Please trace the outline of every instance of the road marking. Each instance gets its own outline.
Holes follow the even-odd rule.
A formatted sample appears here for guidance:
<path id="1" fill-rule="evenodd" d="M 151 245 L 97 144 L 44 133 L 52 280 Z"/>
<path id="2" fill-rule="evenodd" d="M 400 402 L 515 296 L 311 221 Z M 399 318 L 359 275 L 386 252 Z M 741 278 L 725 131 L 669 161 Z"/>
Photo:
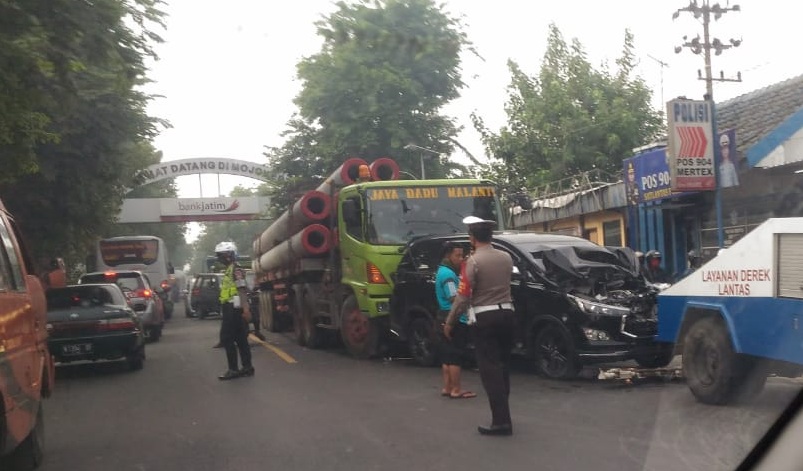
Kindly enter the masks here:
<path id="1" fill-rule="evenodd" d="M 258 343 L 270 350 L 274 353 L 279 357 L 289 364 L 293 364 L 297 362 L 293 357 L 279 348 L 264 341 L 252 334 L 249 334 L 249 339 Z"/>

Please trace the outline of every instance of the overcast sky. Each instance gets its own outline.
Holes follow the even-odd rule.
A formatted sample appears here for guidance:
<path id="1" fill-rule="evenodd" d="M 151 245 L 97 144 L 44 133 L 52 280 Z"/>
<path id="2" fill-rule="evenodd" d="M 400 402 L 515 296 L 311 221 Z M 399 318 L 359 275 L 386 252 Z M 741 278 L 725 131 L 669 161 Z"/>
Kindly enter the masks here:
<path id="1" fill-rule="evenodd" d="M 165 96 L 151 103 L 150 114 L 169 120 L 173 125 L 156 139 L 156 147 L 164 153 L 164 161 L 201 157 L 227 157 L 264 163 L 263 146 L 281 146 L 285 124 L 295 110 L 292 100 L 300 89 L 295 67 L 302 58 L 318 52 L 321 44 L 313 23 L 336 8 L 331 0 L 266 1 L 262 0 L 167 0 L 167 30 L 162 33 L 165 42 L 156 48 L 161 60 L 151 65 L 149 92 Z M 593 64 L 615 61 L 621 50 L 625 27 L 634 32 L 640 74 L 654 90 L 654 106 L 679 95 L 699 100 L 705 91 L 705 82 L 697 79 L 697 69 L 703 69 L 703 58 L 686 49 L 675 55 L 674 47 L 702 32 L 702 24 L 686 12 L 673 22 L 671 13 L 689 3 L 677 0 L 566 0 L 539 3 L 531 0 L 446 0 L 447 11 L 464 19 L 466 33 L 483 59 L 465 53 L 462 69 L 466 85 L 461 98 L 444 109 L 465 127 L 458 139 L 477 157 L 485 155 L 468 116 L 476 111 L 493 130 L 505 125 L 504 105 L 509 77 L 506 61 L 513 58 L 529 74 L 538 74 L 550 22 L 556 23 L 567 41 L 576 38 L 583 44 Z M 712 59 L 715 77 L 722 71 L 728 79 L 742 73 L 742 83 L 714 83 L 714 98 L 719 102 L 803 73 L 803 63 L 798 60 L 803 3 L 790 0 L 739 0 L 741 12 L 728 13 L 711 25 L 712 36 L 727 42 L 729 38 L 743 39 L 742 45 Z M 198 177 L 180 177 L 180 197 L 217 196 L 217 176 L 206 176 L 200 185 Z M 254 185 L 252 180 L 222 176 L 220 192 L 226 194 L 235 184 Z M 454 157 L 464 162 L 462 154 Z"/>

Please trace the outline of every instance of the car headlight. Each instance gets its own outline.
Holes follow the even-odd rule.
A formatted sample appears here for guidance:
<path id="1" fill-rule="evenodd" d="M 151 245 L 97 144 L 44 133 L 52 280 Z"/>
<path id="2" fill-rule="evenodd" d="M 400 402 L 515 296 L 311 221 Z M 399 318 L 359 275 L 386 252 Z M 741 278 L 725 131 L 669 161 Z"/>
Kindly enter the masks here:
<path id="1" fill-rule="evenodd" d="M 631 312 L 628 308 L 604 304 L 590 301 L 576 296 L 568 295 L 569 299 L 573 301 L 578 308 L 583 312 L 587 314 L 607 316 L 622 316 L 627 315 Z"/>
<path id="2" fill-rule="evenodd" d="M 583 328 L 584 333 L 586 337 L 589 341 L 593 341 L 597 340 L 602 341 L 607 341 L 611 340 L 611 339 L 607 332 L 589 328 Z"/>

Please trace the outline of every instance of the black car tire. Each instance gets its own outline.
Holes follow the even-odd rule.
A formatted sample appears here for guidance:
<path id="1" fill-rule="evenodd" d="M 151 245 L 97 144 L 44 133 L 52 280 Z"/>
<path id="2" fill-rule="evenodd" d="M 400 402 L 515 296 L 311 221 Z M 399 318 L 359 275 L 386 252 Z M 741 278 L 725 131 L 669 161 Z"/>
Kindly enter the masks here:
<path id="1" fill-rule="evenodd" d="M 576 355 L 576 350 L 573 339 L 565 327 L 551 322 L 539 327 L 534 336 L 531 353 L 538 373 L 552 379 L 571 379 L 576 377 L 582 368 Z"/>
<path id="2" fill-rule="evenodd" d="M 766 373 L 763 368 L 759 368 L 754 360 L 736 353 L 731 343 L 727 327 L 721 319 L 713 317 L 706 317 L 695 322 L 685 336 L 682 361 L 684 374 L 691 391 L 699 401 L 707 404 L 722 405 L 738 400 L 745 401 L 750 399 L 761 391 L 766 381 Z"/>
<path id="3" fill-rule="evenodd" d="M 360 310 L 356 297 L 350 294 L 343 302 L 341 310 L 341 338 L 346 349 L 354 358 L 365 359 L 373 357 L 379 352 L 379 343 L 380 337 L 378 324 Z"/>
<path id="4" fill-rule="evenodd" d="M 36 418 L 34 427 L 29 434 L 18 446 L 12 453 L 8 461 L 11 465 L 11 469 L 17 471 L 26 471 L 35 469 L 39 467 L 43 461 L 44 457 L 45 436 L 44 419 L 41 400 L 38 405 Z"/>
<path id="5" fill-rule="evenodd" d="M 144 346 L 138 349 L 126 358 L 129 368 L 134 371 L 142 370 L 144 366 L 145 354 L 145 350 Z"/>
<path id="6" fill-rule="evenodd" d="M 161 338 L 162 329 L 160 326 L 149 326 L 144 329 L 144 336 L 147 341 L 152 342 L 156 342 Z"/>
<path id="7" fill-rule="evenodd" d="M 439 342 L 435 330 L 435 323 L 431 318 L 425 315 L 419 315 L 412 320 L 407 338 L 408 349 L 415 362 L 420 366 L 429 367 L 435 366 L 438 360 L 437 347 Z"/>

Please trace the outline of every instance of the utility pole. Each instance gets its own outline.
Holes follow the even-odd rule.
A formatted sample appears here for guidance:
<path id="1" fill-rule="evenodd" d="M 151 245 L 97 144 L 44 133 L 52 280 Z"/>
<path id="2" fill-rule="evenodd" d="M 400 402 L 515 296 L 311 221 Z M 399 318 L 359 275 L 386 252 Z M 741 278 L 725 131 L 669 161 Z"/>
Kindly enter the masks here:
<path id="1" fill-rule="evenodd" d="M 711 39 L 709 29 L 711 17 L 716 21 L 724 14 L 733 11 L 737 12 L 741 11 L 739 4 L 731 6 L 727 2 L 725 8 L 718 3 L 711 5 L 709 0 L 701 0 L 701 4 L 696 0 L 690 0 L 689 5 L 676 11 L 672 16 L 673 20 L 677 19 L 681 12 L 689 12 L 698 20 L 702 17 L 703 31 L 703 37 L 701 43 L 699 35 L 689 41 L 687 36 L 683 37 L 684 43 L 674 49 L 675 53 L 680 53 L 684 47 L 688 48 L 695 54 L 704 53 L 705 77 L 698 68 L 698 80 L 706 80 L 706 92 L 704 100 L 709 101 L 712 115 L 712 134 L 714 154 L 715 158 L 720 155 L 717 127 L 715 105 L 713 94 L 713 82 L 741 82 L 741 72 L 737 73 L 737 78 L 725 78 L 722 71 L 718 79 L 712 76 L 711 51 L 718 57 L 724 51 L 733 47 L 740 47 L 741 39 L 730 39 L 727 44 L 717 38 Z M 724 234 L 722 218 L 722 204 L 719 165 L 715 163 L 715 205 L 718 245 L 722 249 L 724 245 Z"/>
<path id="2" fill-rule="evenodd" d="M 709 29 L 711 17 L 716 21 L 724 14 L 732 11 L 737 12 L 741 11 L 739 5 L 728 6 L 722 7 L 718 2 L 711 6 L 709 0 L 703 0 L 700 4 L 696 0 L 692 0 L 688 6 L 677 10 L 672 16 L 673 20 L 678 18 L 681 12 L 690 12 L 698 20 L 702 17 L 703 31 L 702 43 L 699 34 L 689 41 L 687 36 L 683 37 L 684 43 L 674 49 L 675 53 L 680 53 L 684 47 L 689 49 L 695 54 L 704 53 L 705 77 L 698 69 L 698 80 L 706 80 L 706 99 L 713 101 L 713 82 L 741 82 L 741 72 L 737 73 L 737 78 L 725 78 L 724 73 L 720 71 L 720 77 L 716 78 L 712 74 L 711 51 L 714 50 L 714 55 L 719 56 L 724 51 L 733 47 L 739 47 L 742 41 L 741 39 L 731 39 L 726 44 L 716 37 L 711 41 Z"/>
<path id="3" fill-rule="evenodd" d="M 434 150 L 425 147 L 419 146 L 415 144 L 410 143 L 406 145 L 405 144 L 404 149 L 409 150 L 416 150 L 416 149 L 421 151 L 430 153 L 439 157 L 441 157 L 443 154 Z M 424 160 L 424 153 L 419 154 L 421 171 L 421 178 L 422 180 L 426 179 L 425 173 Z"/>

